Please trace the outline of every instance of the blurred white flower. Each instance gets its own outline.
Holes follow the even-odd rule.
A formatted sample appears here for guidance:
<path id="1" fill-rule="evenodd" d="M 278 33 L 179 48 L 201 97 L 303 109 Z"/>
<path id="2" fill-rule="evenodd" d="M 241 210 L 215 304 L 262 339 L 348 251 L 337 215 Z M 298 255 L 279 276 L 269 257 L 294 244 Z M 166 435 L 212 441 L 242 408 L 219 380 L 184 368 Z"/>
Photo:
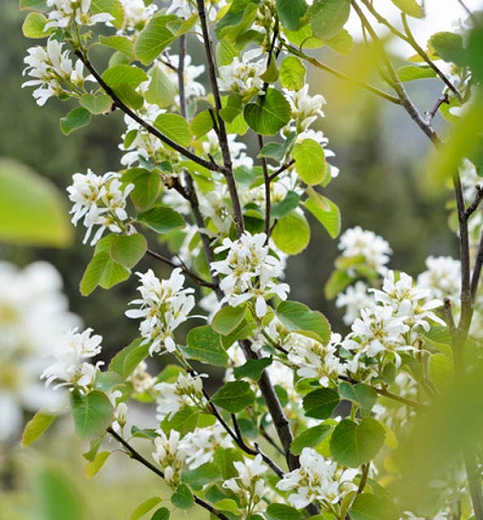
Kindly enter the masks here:
<path id="1" fill-rule="evenodd" d="M 431 256 L 426 259 L 426 264 L 427 270 L 420 274 L 417 279 L 417 285 L 422 288 L 430 290 L 433 297 L 441 299 L 449 297 L 456 302 L 459 298 L 461 279 L 461 265 L 459 261 L 450 257 L 435 257 Z"/>
<path id="2" fill-rule="evenodd" d="M 346 325 L 351 325 L 359 313 L 362 308 L 370 306 L 374 303 L 374 299 L 368 292 L 368 287 L 363 281 L 357 281 L 353 286 L 349 286 L 344 293 L 338 294 L 336 301 L 336 307 L 346 307 L 346 311 L 343 320 Z"/>
<path id="3" fill-rule="evenodd" d="M 123 222 L 129 218 L 125 209 L 127 196 L 134 188 L 133 183 L 123 187 L 120 181 L 120 174 L 113 172 L 108 172 L 100 177 L 89 169 L 86 174 L 76 173 L 73 177 L 73 184 L 67 188 L 69 199 L 75 203 L 71 211 L 73 215 L 72 220 L 75 226 L 80 219 L 84 218 L 84 225 L 87 229 L 83 242 L 86 243 L 95 225 L 100 226 L 91 241 L 91 245 L 95 245 L 100 239 L 107 228 L 114 233 L 121 233 L 124 229 Z"/>
<path id="4" fill-rule="evenodd" d="M 54 9 L 48 13 L 48 21 L 45 27 L 45 31 L 52 27 L 57 28 L 66 28 L 73 23 L 79 26 L 91 26 L 100 23 L 108 23 L 114 19 L 113 15 L 106 13 L 100 13 L 92 15 L 90 12 L 91 0 L 47 0 L 47 7 Z"/>
<path id="5" fill-rule="evenodd" d="M 185 278 L 181 273 L 181 268 L 175 268 L 168 280 L 159 280 L 151 269 L 144 273 L 136 273 L 142 282 L 138 289 L 142 298 L 131 301 L 130 305 L 139 305 L 139 308 L 126 311 L 126 316 L 135 319 L 142 318 L 140 329 L 141 335 L 144 339 L 143 344 L 150 343 L 149 351 L 151 355 L 155 352 L 160 352 L 164 346 L 168 352 L 172 352 L 177 348 L 173 338 L 173 332 L 179 325 L 188 319 L 189 315 L 195 304 L 193 293 L 195 289 L 189 288 L 183 289 Z"/>
<path id="6" fill-rule="evenodd" d="M 387 271 L 386 265 L 392 252 L 388 242 L 371 231 L 364 230 L 359 226 L 355 227 L 347 230 L 340 237 L 338 248 L 341 250 L 344 257 L 362 257 L 361 261 L 366 262 L 371 269 L 383 276 Z"/>
<path id="7" fill-rule="evenodd" d="M 59 347 L 63 340 L 65 331 L 79 324 L 81 319 L 68 312 L 68 301 L 62 293 L 62 280 L 55 268 L 46 262 L 36 262 L 21 270 L 12 264 L 0 261 L 0 418 L 0 442 L 13 439 L 22 426 L 24 410 L 35 412 L 41 408 L 54 411 L 61 406 L 62 397 L 59 393 L 46 388 L 40 379 L 40 375 L 47 365 L 46 356 L 51 350 Z"/>
<path id="8" fill-rule="evenodd" d="M 64 344 L 55 350 L 52 355 L 56 361 L 42 372 L 41 378 L 46 380 L 46 387 L 56 382 L 54 389 L 65 386 L 72 388 L 77 388 L 85 392 L 91 389 L 95 381 L 100 366 L 105 363 L 99 361 L 94 365 L 86 360 L 96 356 L 102 351 L 101 343 L 103 338 L 99 335 L 90 336 L 94 329 L 89 328 L 79 333 L 76 328 L 66 333 Z"/>

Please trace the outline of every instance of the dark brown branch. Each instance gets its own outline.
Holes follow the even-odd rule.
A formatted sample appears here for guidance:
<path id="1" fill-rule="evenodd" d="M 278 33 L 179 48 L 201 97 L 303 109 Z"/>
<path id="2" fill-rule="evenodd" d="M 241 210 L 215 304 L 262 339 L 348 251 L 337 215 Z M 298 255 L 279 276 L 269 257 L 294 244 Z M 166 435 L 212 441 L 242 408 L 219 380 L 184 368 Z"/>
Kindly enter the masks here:
<path id="1" fill-rule="evenodd" d="M 471 286 L 470 290 L 471 294 L 471 299 L 474 305 L 481 275 L 481 271 L 483 266 L 483 231 L 482 233 L 479 244 L 476 258 L 471 280 Z"/>
<path id="2" fill-rule="evenodd" d="M 282 449 L 275 441 L 266 430 L 262 423 L 261 425 L 260 423 L 260 429 L 262 436 L 266 439 L 268 443 L 274 447 L 281 455 L 284 455 L 284 451 Z"/>
<path id="3" fill-rule="evenodd" d="M 165 478 L 164 473 L 145 458 L 136 450 L 121 436 L 114 430 L 110 426 L 106 431 L 121 444 L 125 448 L 128 455 L 133 459 L 139 462 L 164 480 Z M 228 517 L 216 509 L 210 504 L 197 496 L 193 495 L 195 503 L 199 505 L 221 520 L 229 520 Z"/>
<path id="4" fill-rule="evenodd" d="M 264 179 L 265 197 L 265 218 L 264 229 L 266 236 L 265 245 L 268 245 L 270 237 L 271 229 L 270 225 L 271 211 L 271 204 L 270 181 L 270 176 L 268 170 L 267 162 L 265 157 L 262 157 L 261 160 Z M 258 135 L 258 139 L 259 149 L 262 150 L 264 144 L 262 135 Z"/>
<path id="5" fill-rule="evenodd" d="M 288 169 L 294 164 L 295 164 L 295 160 L 291 159 L 288 163 L 284 164 L 277 169 L 276 171 L 269 175 L 269 179 L 270 183 L 272 181 L 282 173 Z"/>
<path id="6" fill-rule="evenodd" d="M 163 134 L 140 117 L 124 103 L 119 98 L 116 94 L 105 82 L 86 56 L 80 50 L 76 50 L 75 53 L 94 77 L 102 88 L 111 98 L 116 106 L 151 134 L 170 147 L 182 155 L 203 167 L 213 171 L 224 172 L 224 168 L 213 161 L 208 162 L 195 154 L 188 149 L 183 147 Z"/>
<path id="7" fill-rule="evenodd" d="M 215 289 L 215 285 L 201 278 L 191 271 L 189 269 L 179 257 L 177 257 L 181 264 L 181 265 L 177 264 L 160 254 L 149 249 L 145 252 L 152 257 L 174 268 L 180 267 L 184 273 L 196 283 L 202 286 L 207 287 L 211 289 Z"/>
<path id="8" fill-rule="evenodd" d="M 476 210 L 483 199 L 483 186 L 479 184 L 478 183 L 475 187 L 477 191 L 477 192 L 474 199 L 471 204 L 467 207 L 466 212 L 465 211 L 466 218 L 469 218 Z"/>
<path id="9" fill-rule="evenodd" d="M 238 238 L 244 233 L 244 225 L 243 216 L 234 176 L 231 157 L 225 123 L 219 115 L 222 108 L 221 98 L 219 89 L 213 47 L 211 37 L 209 33 L 206 15 L 204 0 L 197 0 L 197 5 L 203 37 L 209 77 L 215 104 L 219 134 L 219 143 L 222 154 L 224 168 L 222 172 L 225 177 L 233 206 L 234 220 Z"/>
<path id="10" fill-rule="evenodd" d="M 449 104 L 449 97 L 447 93 L 444 93 L 436 102 L 430 111 L 426 112 L 426 121 L 429 125 L 434 117 L 443 103 Z"/>

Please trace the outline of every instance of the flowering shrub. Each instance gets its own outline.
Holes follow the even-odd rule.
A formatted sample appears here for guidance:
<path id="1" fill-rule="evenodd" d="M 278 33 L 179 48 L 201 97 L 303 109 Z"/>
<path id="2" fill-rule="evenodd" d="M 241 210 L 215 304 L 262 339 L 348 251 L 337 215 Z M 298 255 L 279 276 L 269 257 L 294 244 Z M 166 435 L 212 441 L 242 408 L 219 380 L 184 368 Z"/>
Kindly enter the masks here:
<path id="1" fill-rule="evenodd" d="M 99 287 L 107 289 L 128 279 L 143 256 L 152 258 L 152 268 L 139 276 L 139 295 L 125 315 L 140 320 L 140 337 L 119 351 L 106 368 L 96 359 L 103 339 L 91 329 L 70 331 L 41 375 L 47 385 L 67 393 L 78 436 L 92 443 L 85 456 L 96 472 L 118 448 L 164 480 L 172 493 L 141 506 L 144 515 L 156 506 L 152 519 L 168 518 L 173 508 L 188 510 L 197 504 L 219 519 L 277 520 L 316 517 L 320 519 L 483 518 L 480 454 L 481 413 L 469 396 L 481 389 L 473 377 L 481 371 L 481 298 L 478 284 L 483 260 L 480 204 L 483 192 L 477 181 L 481 172 L 482 97 L 478 87 L 483 73 L 478 58 L 483 38 L 477 15 L 471 13 L 460 33 L 440 32 L 431 37 L 426 51 L 415 41 L 409 18 L 424 18 L 424 7 L 415 0 L 392 0 L 402 20 L 401 30 L 380 14 L 378 3 L 367 0 L 176 0 L 158 3 L 143 0 L 21 0 L 21 7 L 32 10 L 24 20 L 24 35 L 45 41 L 27 52 L 24 87 L 35 87 L 33 96 L 41 107 L 53 96 L 74 104 L 60 123 L 65 135 L 116 109 L 123 112 L 126 128 L 119 145 L 124 154 L 119 172 L 75 174 L 68 190 L 73 224 L 83 221 L 93 253 L 79 287 L 85 297 Z M 306 82 L 307 65 L 324 70 L 404 109 L 437 150 L 428 163 L 434 181 L 452 178 L 455 206 L 451 222 L 460 240 L 460 259 L 428 257 L 427 270 L 416 278 L 388 267 L 392 251 L 385 239 L 359 227 L 346 230 L 339 240 L 340 253 L 325 293 L 344 309 L 348 333 L 334 332 L 323 314 L 289 298 L 290 286 L 283 280 L 287 257 L 301 253 L 310 242 L 309 214 L 335 239 L 341 232 L 341 217 L 336 204 L 326 196 L 325 188 L 338 174 L 327 138 L 318 125 L 326 99 Z M 345 27 L 351 13 L 361 22 L 365 38 L 371 41 L 384 84 L 380 86 L 340 73 L 304 50 L 327 46 L 342 54 L 351 54 L 354 40 Z M 445 92 L 423 116 L 405 91 L 403 82 L 438 76 Z M 373 26 L 377 20 L 417 53 L 398 70 Z M 474 428 L 443 433 L 449 417 L 438 408 L 443 401 L 460 418 L 465 400 L 475 405 Z M 156 404 L 156 429 L 141 429 L 130 419 L 131 399 Z M 32 443 L 52 423 L 52 411 L 40 410 L 26 427 L 22 444 Z M 444 143 L 431 125 L 438 110 L 455 128 Z M 170 353 L 172 361 L 157 374 L 150 374 L 145 359 Z M 440 426 L 434 449 L 425 435 L 425 416 Z M 108 64 L 100 68 L 90 50 L 99 45 L 110 53 Z M 142 455 L 131 441 L 136 437 L 151 445 L 153 461 Z M 156 261 L 174 268 L 169 278 L 161 281 L 156 274 Z M 160 254 L 154 234 L 170 247 L 171 258 Z M 448 448 L 447 460 L 439 464 L 437 446 Z M 195 47 L 204 50 L 204 64 L 195 63 Z M 221 381 L 211 382 L 213 369 L 224 371 Z M 256 152 L 248 147 L 242 136 L 256 142 Z"/>

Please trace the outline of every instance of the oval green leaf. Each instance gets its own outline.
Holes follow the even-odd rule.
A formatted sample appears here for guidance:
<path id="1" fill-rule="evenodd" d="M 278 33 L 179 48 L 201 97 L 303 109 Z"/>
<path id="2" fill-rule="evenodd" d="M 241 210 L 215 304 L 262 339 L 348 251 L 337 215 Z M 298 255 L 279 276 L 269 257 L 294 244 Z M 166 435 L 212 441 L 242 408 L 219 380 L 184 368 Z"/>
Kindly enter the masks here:
<path id="1" fill-rule="evenodd" d="M 82 107 L 77 107 L 71 111 L 64 117 L 60 119 L 60 126 L 61 130 L 64 135 L 69 135 L 76 130 L 83 127 L 88 125 L 90 122 L 91 114 L 86 108 Z"/>
<path id="2" fill-rule="evenodd" d="M 75 389 L 72 393 L 71 398 L 71 406 L 76 432 L 80 439 L 84 440 L 101 435 L 111 423 L 113 418 L 113 407 L 107 395 L 100 391 L 95 390 L 86 394 L 82 394 L 79 390 Z"/>
<path id="3" fill-rule="evenodd" d="M 252 130 L 261 135 L 274 135 L 289 122 L 291 115 L 291 108 L 289 103 L 281 92 L 273 88 L 269 88 L 265 95 L 259 97 L 255 103 L 250 103 L 245 106 L 244 113 L 245 120 Z"/>
<path id="4" fill-rule="evenodd" d="M 180 228 L 185 226 L 185 221 L 181 214 L 166 206 L 156 206 L 146 211 L 139 213 L 137 220 L 142 223 L 143 223 L 158 233 L 167 233 L 175 229 Z"/>
<path id="5" fill-rule="evenodd" d="M 228 382 L 215 393 L 211 399 L 214 404 L 226 410 L 231 413 L 237 413 L 254 403 L 255 395 L 248 382 L 244 381 L 236 381 L 232 382 Z"/>
<path id="6" fill-rule="evenodd" d="M 39 438 L 50 426 L 57 416 L 54 414 L 50 414 L 40 410 L 34 416 L 26 425 L 22 435 L 21 446 L 23 447 L 27 447 Z"/>
<path id="7" fill-rule="evenodd" d="M 228 361 L 228 357 L 221 343 L 221 337 L 209 326 L 202 326 L 191 329 L 187 336 L 187 346 L 182 349 L 184 354 L 191 359 L 195 359 L 205 363 L 217 366 L 225 366 Z"/>
<path id="8" fill-rule="evenodd" d="M 329 388 L 319 388 L 319 389 L 312 391 L 303 398 L 303 407 L 307 416 L 310 417 L 323 420 L 329 418 L 337 405 L 338 405 L 340 401 L 338 393 L 334 390 Z"/>
<path id="9" fill-rule="evenodd" d="M 114 261 L 128 268 L 133 268 L 143 257 L 147 249 L 147 242 L 145 237 L 138 233 L 130 235 L 116 235 L 111 243 L 111 256 Z"/>
<path id="10" fill-rule="evenodd" d="M 277 307 L 275 313 L 280 320 L 289 330 L 296 331 L 301 333 L 308 332 L 323 344 L 327 344 L 330 339 L 331 332 L 330 325 L 328 321 L 323 314 L 318 311 L 314 311 L 302 303 L 289 301 L 282 301 Z"/>
<path id="11" fill-rule="evenodd" d="M 349 18 L 350 10 L 350 0 L 316 0 L 313 5 L 309 13 L 310 26 L 311 26 L 314 37 L 324 40 L 332 39 L 343 27 Z"/>
<path id="12" fill-rule="evenodd" d="M 167 137 L 183 146 L 188 146 L 191 142 L 191 135 L 188 124 L 185 118 L 177 114 L 166 113 L 158 116 L 153 125 Z"/>
<path id="13" fill-rule="evenodd" d="M 278 220 L 272 233 L 272 238 L 277 246 L 284 252 L 291 255 L 296 255 L 300 253 L 308 246 L 310 239 L 310 228 L 307 221 L 304 216 L 296 212 L 293 212 Z"/>
<path id="14" fill-rule="evenodd" d="M 326 166 L 325 155 L 322 146 L 312 139 L 305 139 L 304 141 L 295 144 L 292 152 L 292 156 L 295 161 L 295 169 L 302 181 L 309 185 L 319 184 L 325 178 Z"/>
<path id="15" fill-rule="evenodd" d="M 398 520 L 400 517 L 399 511 L 391 500 L 387 496 L 368 493 L 363 493 L 356 497 L 349 511 L 349 513 L 351 520 Z"/>
<path id="16" fill-rule="evenodd" d="M 282 62 L 280 66 L 280 82 L 283 88 L 286 88 L 290 90 L 297 91 L 302 89 L 305 83 L 306 69 L 300 59 L 294 56 L 287 56 Z"/>

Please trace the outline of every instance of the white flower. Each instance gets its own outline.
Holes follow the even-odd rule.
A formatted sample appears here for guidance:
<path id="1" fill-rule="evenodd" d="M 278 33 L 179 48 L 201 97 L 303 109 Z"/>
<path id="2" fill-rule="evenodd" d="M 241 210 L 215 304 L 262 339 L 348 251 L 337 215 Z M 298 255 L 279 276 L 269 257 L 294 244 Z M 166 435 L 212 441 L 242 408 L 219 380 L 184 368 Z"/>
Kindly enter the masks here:
<path id="1" fill-rule="evenodd" d="M 141 299 L 132 300 L 129 304 L 141 306 L 139 308 L 126 311 L 126 316 L 136 319 L 142 318 L 140 329 L 141 335 L 144 339 L 143 344 L 150 343 L 149 351 L 151 355 L 155 352 L 161 352 L 163 345 L 167 351 L 172 352 L 177 348 L 173 338 L 173 332 L 180 324 L 187 320 L 189 315 L 195 304 L 192 288 L 183 289 L 185 278 L 181 273 L 181 268 L 175 268 L 169 279 L 160 281 L 151 269 L 144 273 L 136 273 L 142 282 L 138 289 L 141 294 Z"/>
<path id="2" fill-rule="evenodd" d="M 225 260 L 212 262 L 210 267 L 213 272 L 224 276 L 220 283 L 220 287 L 223 291 L 227 302 L 235 307 L 249 300 L 254 300 L 255 313 L 260 318 L 266 315 L 267 311 L 266 299 L 276 296 L 285 300 L 289 291 L 289 286 L 276 280 L 284 272 L 280 261 L 269 253 L 268 245 L 265 245 L 266 237 L 264 233 L 253 235 L 245 233 L 236 242 L 228 238 L 224 239 L 221 246 L 215 249 L 215 253 L 220 253 L 228 250 L 228 254 Z"/>
<path id="3" fill-rule="evenodd" d="M 149 21 L 158 8 L 155 3 L 146 6 L 143 0 L 120 0 L 124 10 L 123 31 L 134 31 L 138 29 L 142 29 Z M 124 32 L 120 30 L 119 33 Z"/>
<path id="4" fill-rule="evenodd" d="M 164 473 L 165 480 L 168 485 L 175 488 L 181 481 L 181 470 L 187 453 L 183 446 L 182 440 L 180 443 L 180 433 L 174 429 L 170 431 L 169 437 L 161 430 L 157 430 L 158 436 L 154 439 L 156 451 L 153 454 L 154 459 L 159 463 Z"/>
<path id="5" fill-rule="evenodd" d="M 336 307 L 346 307 L 346 311 L 343 320 L 346 325 L 350 325 L 359 314 L 360 309 L 371 306 L 374 302 L 374 298 L 368 293 L 368 287 L 363 281 L 357 281 L 353 286 L 349 286 L 344 293 L 339 294 L 336 300 Z"/>
<path id="6" fill-rule="evenodd" d="M 113 15 L 106 13 L 90 14 L 91 0 L 47 0 L 47 6 L 54 9 L 48 14 L 48 22 L 45 26 L 45 31 L 52 27 L 59 28 L 65 28 L 74 23 L 80 26 L 91 26 L 97 23 L 108 23 L 114 19 Z"/>
<path id="7" fill-rule="evenodd" d="M 219 67 L 219 86 L 222 91 L 229 91 L 238 93 L 249 99 L 254 96 L 260 93 L 263 87 L 263 81 L 261 77 L 266 68 L 266 57 L 262 55 L 262 50 L 257 48 L 244 52 L 241 58 L 235 57 L 231 64 Z"/>
<path id="8" fill-rule="evenodd" d="M 325 346 L 317 341 L 297 333 L 290 333 L 284 344 L 284 348 L 289 349 L 288 360 L 297 367 L 297 375 L 302 378 L 318 379 L 321 386 L 327 387 L 331 381 L 336 382 L 339 375 L 344 373 L 343 366 L 337 355 L 337 346 L 341 340 L 340 334 L 332 334 L 329 344 Z"/>
<path id="9" fill-rule="evenodd" d="M 235 461 L 234 466 L 238 472 L 238 476 L 227 480 L 222 485 L 223 487 L 230 490 L 238 497 L 240 504 L 240 508 L 245 514 L 245 518 L 257 510 L 257 506 L 261 505 L 262 500 L 265 494 L 265 487 L 263 479 L 261 478 L 268 468 L 263 462 L 262 456 L 259 454 L 253 459 L 245 458 L 243 462 Z"/>
<path id="10" fill-rule="evenodd" d="M 54 353 L 55 363 L 45 369 L 41 376 L 42 379 L 46 379 L 46 386 L 48 386 L 53 382 L 58 382 L 54 388 L 58 388 L 64 386 L 73 387 L 77 387 L 84 391 L 88 391 L 94 383 L 99 368 L 103 363 L 101 360 L 94 365 L 86 361 L 86 360 L 99 354 L 102 349 L 101 344 L 102 340 L 102 336 L 98 335 L 90 336 L 93 331 L 90 327 L 79 334 L 76 329 L 69 331 L 66 335 L 64 345 Z"/>
<path id="11" fill-rule="evenodd" d="M 324 458 L 312 448 L 303 448 L 300 458 L 300 468 L 285 474 L 282 480 L 278 482 L 277 488 L 283 491 L 295 491 L 289 495 L 288 500 L 293 507 L 300 509 L 314 502 L 324 505 L 339 503 L 347 493 L 357 490 L 357 486 L 352 482 L 357 473 L 355 469 L 343 470 L 337 466 L 336 462 L 330 462 Z"/>
<path id="12" fill-rule="evenodd" d="M 233 447 L 233 441 L 224 428 L 217 422 L 212 426 L 204 428 L 198 428 L 194 431 L 187 434 L 183 439 L 183 446 L 187 453 L 186 462 L 190 470 L 195 469 L 204 464 L 212 461 L 215 454 L 219 448 L 223 450 Z"/>
<path id="13" fill-rule="evenodd" d="M 208 377 L 204 374 L 193 376 L 190 374 L 179 374 L 178 379 L 174 384 L 163 382 L 156 384 L 154 388 L 158 393 L 157 406 L 158 418 L 161 422 L 167 415 L 170 420 L 181 408 L 188 406 L 195 406 L 201 409 L 205 408 L 206 402 L 203 392 L 203 386 L 202 377 Z"/>
<path id="14" fill-rule="evenodd" d="M 135 185 L 131 184 L 123 186 L 120 181 L 120 175 L 115 172 L 108 172 L 102 176 L 95 175 L 89 168 L 87 174 L 76 173 L 73 177 L 73 184 L 67 188 L 69 199 L 75 203 L 71 211 L 73 215 L 72 220 L 75 226 L 80 219 L 84 218 L 84 225 L 87 229 L 83 242 L 86 243 L 92 231 L 94 226 L 100 226 L 92 240 L 91 245 L 96 244 L 106 229 L 116 233 L 121 233 L 124 229 L 123 221 L 129 219 L 126 210 L 126 200 Z"/>
<path id="15" fill-rule="evenodd" d="M 385 266 L 389 260 L 389 256 L 393 252 L 386 241 L 371 231 L 364 230 L 359 226 L 356 227 L 349 229 L 341 235 L 338 247 L 341 250 L 344 257 L 356 257 L 361 256 L 363 261 L 365 261 L 371 269 L 380 274 L 384 275 L 388 269 Z"/>
<path id="16" fill-rule="evenodd" d="M 291 117 L 295 125 L 294 130 L 298 133 L 303 132 L 308 130 L 312 123 L 316 120 L 318 116 L 323 117 L 322 107 L 326 102 L 323 96 L 319 94 L 311 97 L 308 93 L 309 85 L 305 84 L 302 89 L 294 91 L 293 90 L 283 89 L 287 100 L 289 101 L 292 111 Z"/>
<path id="17" fill-rule="evenodd" d="M 420 274 L 417 279 L 417 286 L 430 290 L 433 297 L 441 299 L 449 297 L 456 301 L 459 297 L 461 278 L 461 265 L 459 261 L 449 257 L 435 257 L 431 256 L 426 259 L 426 264 L 427 270 Z"/>
<path id="18" fill-rule="evenodd" d="M 70 94 L 73 88 L 82 88 L 85 81 L 93 81 L 92 75 L 84 78 L 82 62 L 78 59 L 74 67 L 69 55 L 68 50 L 63 51 L 62 46 L 64 45 L 53 39 L 48 39 L 46 47 L 36 46 L 28 49 L 28 55 L 23 59 L 27 66 L 23 71 L 23 75 L 27 75 L 34 79 L 29 80 L 23 83 L 21 87 L 28 87 L 30 86 L 39 87 L 32 93 L 38 105 L 43 106 L 49 98 L 64 93 Z"/>

